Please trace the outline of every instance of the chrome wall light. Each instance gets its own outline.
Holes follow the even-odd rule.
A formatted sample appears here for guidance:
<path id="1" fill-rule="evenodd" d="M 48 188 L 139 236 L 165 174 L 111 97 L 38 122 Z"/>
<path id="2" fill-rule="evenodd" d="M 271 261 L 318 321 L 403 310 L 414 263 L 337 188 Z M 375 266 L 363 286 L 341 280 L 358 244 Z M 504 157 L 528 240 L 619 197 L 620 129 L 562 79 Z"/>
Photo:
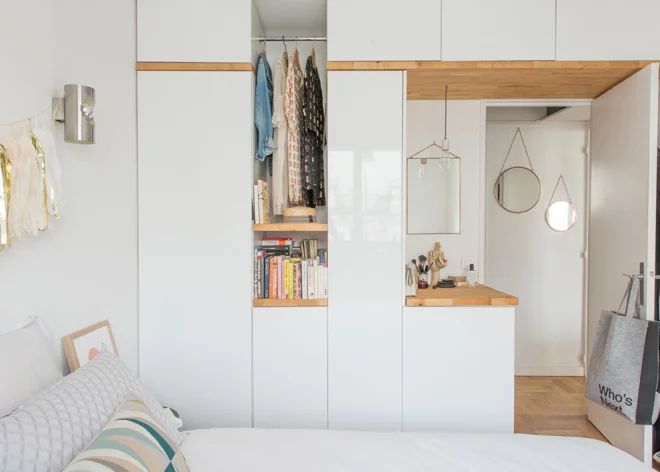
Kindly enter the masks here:
<path id="1" fill-rule="evenodd" d="M 64 123 L 64 134 L 65 142 L 79 144 L 94 144 L 95 126 L 94 112 L 95 100 L 95 89 L 88 86 L 76 84 L 68 84 L 64 86 L 64 97 L 59 97 L 53 98 L 53 117 L 56 121 Z"/>

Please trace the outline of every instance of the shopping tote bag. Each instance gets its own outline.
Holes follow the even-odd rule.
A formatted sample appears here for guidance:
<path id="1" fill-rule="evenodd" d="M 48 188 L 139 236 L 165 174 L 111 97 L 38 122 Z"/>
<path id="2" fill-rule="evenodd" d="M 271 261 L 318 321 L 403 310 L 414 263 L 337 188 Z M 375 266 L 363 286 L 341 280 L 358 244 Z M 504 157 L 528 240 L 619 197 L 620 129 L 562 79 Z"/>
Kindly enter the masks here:
<path id="1" fill-rule="evenodd" d="M 622 415 L 637 424 L 653 424 L 657 417 L 656 401 L 658 382 L 659 358 L 658 354 L 659 344 L 658 322 L 641 319 L 640 292 L 640 279 L 632 276 L 618 311 L 603 311 L 598 327 L 588 369 L 586 397 Z M 626 308 L 623 314 L 619 313 L 624 303 Z"/>

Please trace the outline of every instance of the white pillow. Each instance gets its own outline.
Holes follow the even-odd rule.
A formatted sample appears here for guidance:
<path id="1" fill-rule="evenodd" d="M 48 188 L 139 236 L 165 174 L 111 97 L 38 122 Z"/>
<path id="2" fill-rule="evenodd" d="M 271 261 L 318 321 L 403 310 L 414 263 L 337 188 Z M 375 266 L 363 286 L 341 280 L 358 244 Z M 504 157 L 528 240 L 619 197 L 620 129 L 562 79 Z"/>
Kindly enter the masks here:
<path id="1" fill-rule="evenodd" d="M 59 369 L 49 340 L 35 318 L 27 325 L 19 329 L 0 335 L 0 380 L 0 417 L 8 415 L 27 400 L 55 383 L 63 377 Z"/>

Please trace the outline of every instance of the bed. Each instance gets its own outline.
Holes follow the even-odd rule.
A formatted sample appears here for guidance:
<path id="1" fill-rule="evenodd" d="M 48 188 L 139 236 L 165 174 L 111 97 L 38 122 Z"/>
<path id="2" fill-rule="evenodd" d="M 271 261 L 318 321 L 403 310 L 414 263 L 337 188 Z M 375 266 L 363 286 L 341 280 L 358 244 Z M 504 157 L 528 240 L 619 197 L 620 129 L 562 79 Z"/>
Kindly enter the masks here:
<path id="1" fill-rule="evenodd" d="M 639 472 L 651 470 L 631 456 L 603 442 L 584 438 L 537 436 L 532 435 L 421 433 L 355 432 L 341 431 L 240 429 L 242 428 L 194 430 L 184 434 L 181 449 L 192 472 L 209 472 L 213 471 L 250 472 L 262 471 L 275 472 L 355 472 L 359 471 L 400 472 L 419 471 L 478 472 Z"/>

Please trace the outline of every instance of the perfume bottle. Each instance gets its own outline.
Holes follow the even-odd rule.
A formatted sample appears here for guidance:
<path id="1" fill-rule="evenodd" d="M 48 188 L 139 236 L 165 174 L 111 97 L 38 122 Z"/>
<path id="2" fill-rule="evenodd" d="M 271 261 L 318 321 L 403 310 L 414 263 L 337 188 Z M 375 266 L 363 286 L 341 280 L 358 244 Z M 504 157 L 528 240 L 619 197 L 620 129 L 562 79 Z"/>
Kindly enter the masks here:
<path id="1" fill-rule="evenodd" d="M 478 276 L 477 272 L 474 267 L 474 264 L 470 264 L 468 269 L 466 273 L 466 280 L 468 284 L 468 286 L 473 287 L 477 285 L 478 280 Z"/>

